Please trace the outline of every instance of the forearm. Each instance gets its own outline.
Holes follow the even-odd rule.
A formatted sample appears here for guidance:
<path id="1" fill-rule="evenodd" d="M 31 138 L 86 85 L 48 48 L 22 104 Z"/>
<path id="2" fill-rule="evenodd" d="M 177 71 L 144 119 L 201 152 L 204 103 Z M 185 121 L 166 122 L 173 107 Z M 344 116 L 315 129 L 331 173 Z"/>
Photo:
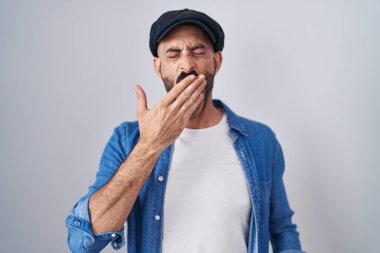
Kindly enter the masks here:
<path id="1" fill-rule="evenodd" d="M 160 149 L 154 149 L 147 144 L 138 142 L 132 151 L 126 159 L 120 166 L 109 182 L 92 195 L 89 201 L 89 210 L 91 223 L 94 234 L 97 234 L 121 229 L 131 210 L 142 187 L 149 176 L 160 154 Z"/>

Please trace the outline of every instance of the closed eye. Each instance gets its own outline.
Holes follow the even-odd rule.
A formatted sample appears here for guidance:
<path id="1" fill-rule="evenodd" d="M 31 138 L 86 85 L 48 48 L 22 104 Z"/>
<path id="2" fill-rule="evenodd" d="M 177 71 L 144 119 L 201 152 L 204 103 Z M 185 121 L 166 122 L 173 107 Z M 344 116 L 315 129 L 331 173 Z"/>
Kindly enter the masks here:
<path id="1" fill-rule="evenodd" d="M 193 54 L 197 55 L 201 55 L 205 54 L 205 51 L 203 50 L 197 50 L 193 51 Z"/>
<path id="2" fill-rule="evenodd" d="M 166 57 L 171 58 L 175 58 L 179 56 L 179 53 L 170 53 L 166 55 L 168 56 Z"/>
<path id="3" fill-rule="evenodd" d="M 173 48 L 175 47 L 171 48 L 170 48 L 166 50 L 166 54 L 168 58 L 174 58 L 178 56 L 181 52 L 182 50 L 178 48 Z"/>
<path id="4" fill-rule="evenodd" d="M 201 55 L 205 54 L 206 50 L 206 47 L 205 46 L 201 44 L 198 44 L 193 47 L 189 49 L 191 50 L 193 54 L 197 55 Z"/>

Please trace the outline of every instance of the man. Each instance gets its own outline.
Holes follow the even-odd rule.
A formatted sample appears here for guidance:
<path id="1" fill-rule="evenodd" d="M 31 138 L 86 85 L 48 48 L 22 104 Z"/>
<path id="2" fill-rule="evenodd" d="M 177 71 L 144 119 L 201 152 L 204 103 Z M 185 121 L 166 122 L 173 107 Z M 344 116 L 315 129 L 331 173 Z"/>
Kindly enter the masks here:
<path id="1" fill-rule="evenodd" d="M 110 241 L 113 249 L 119 249 L 125 244 L 124 223 L 127 222 L 128 253 L 140 252 L 145 253 L 203 252 L 220 253 L 242 252 L 261 253 L 267 252 L 271 240 L 274 252 L 302 252 L 296 228 L 291 219 L 294 212 L 289 207 L 282 178 L 284 167 L 283 153 L 273 131 L 267 125 L 238 116 L 222 100 L 211 99 L 214 77 L 221 67 L 224 32 L 217 22 L 205 14 L 193 10 L 185 9 L 165 13 L 151 26 L 149 46 L 154 57 L 154 70 L 163 81 L 168 93 L 151 109 L 147 109 L 147 100 L 144 90 L 139 86 L 135 87 L 138 99 L 137 121 L 123 123 L 116 127 L 102 155 L 95 183 L 89 187 L 89 192 L 76 203 L 66 221 L 68 232 L 68 243 L 72 252 L 100 252 Z"/>

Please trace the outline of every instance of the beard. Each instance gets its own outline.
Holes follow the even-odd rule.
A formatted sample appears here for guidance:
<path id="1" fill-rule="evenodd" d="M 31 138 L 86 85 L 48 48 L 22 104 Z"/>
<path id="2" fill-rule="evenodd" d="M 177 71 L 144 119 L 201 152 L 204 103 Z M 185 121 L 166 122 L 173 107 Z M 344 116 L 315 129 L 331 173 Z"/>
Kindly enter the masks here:
<path id="1" fill-rule="evenodd" d="M 205 75 L 205 79 L 207 83 L 204 89 L 204 97 L 202 102 L 201 103 L 201 109 L 199 113 L 203 112 L 209 97 L 213 88 L 214 79 L 215 75 L 215 67 L 213 73 L 206 71 L 203 74 Z M 199 74 L 194 70 L 190 72 L 181 72 L 175 80 L 168 77 L 163 77 L 161 72 L 161 76 L 166 90 L 168 92 L 173 88 L 175 84 L 177 84 L 183 80 L 185 78 L 190 75 L 193 75 L 197 77 Z"/>

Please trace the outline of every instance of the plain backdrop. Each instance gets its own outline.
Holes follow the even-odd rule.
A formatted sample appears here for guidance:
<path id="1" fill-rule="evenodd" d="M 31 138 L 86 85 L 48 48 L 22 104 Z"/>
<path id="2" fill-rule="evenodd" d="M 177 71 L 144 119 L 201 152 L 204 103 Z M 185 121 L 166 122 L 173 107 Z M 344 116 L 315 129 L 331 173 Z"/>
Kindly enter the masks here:
<path id="1" fill-rule="evenodd" d="M 0 252 L 52 252 L 59 253 L 68 252 L 65 219 L 75 202 L 87 192 L 87 187 L 94 181 L 102 152 L 115 127 L 125 120 L 136 120 L 136 95 L 132 88 L 137 82 L 146 90 L 149 106 L 153 106 L 166 93 L 161 82 L 153 72 L 151 55 L 148 46 L 148 37 L 151 24 L 166 10 L 188 8 L 204 11 L 220 23 L 226 33 L 223 67 L 215 79 L 214 98 L 220 98 L 237 113 L 268 125 L 275 131 L 284 151 L 286 166 L 284 179 L 291 208 L 295 210 L 294 221 L 298 226 L 303 249 L 308 252 L 339 253 L 379 253 L 380 249 L 378 228 L 380 224 L 379 156 L 380 60 L 380 1 L 361 0 L 353 1 L 324 0 L 232 1 L 152 1 L 91 0 L 39 1 L 0 0 L 0 162 Z M 110 246 L 103 252 L 114 252 Z"/>

